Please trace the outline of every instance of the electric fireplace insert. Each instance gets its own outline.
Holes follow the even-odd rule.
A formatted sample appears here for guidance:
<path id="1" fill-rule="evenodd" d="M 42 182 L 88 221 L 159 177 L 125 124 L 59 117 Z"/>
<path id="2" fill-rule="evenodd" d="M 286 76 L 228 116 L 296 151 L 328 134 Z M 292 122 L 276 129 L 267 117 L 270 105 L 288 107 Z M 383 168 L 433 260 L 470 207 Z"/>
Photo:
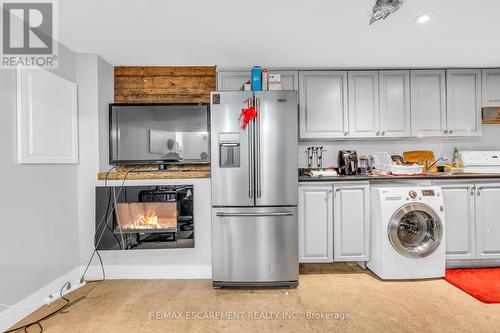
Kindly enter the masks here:
<path id="1" fill-rule="evenodd" d="M 177 185 L 175 186 L 126 186 L 96 187 L 96 232 L 94 241 L 98 250 L 123 250 L 165 248 L 194 248 L 193 191 L 193 185 Z"/>

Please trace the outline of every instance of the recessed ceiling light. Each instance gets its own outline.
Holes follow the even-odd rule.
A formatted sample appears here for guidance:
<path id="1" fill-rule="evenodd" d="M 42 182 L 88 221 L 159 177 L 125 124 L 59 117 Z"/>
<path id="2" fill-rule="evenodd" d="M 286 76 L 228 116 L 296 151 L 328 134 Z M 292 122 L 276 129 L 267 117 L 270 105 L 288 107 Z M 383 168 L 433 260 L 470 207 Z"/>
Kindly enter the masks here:
<path id="1" fill-rule="evenodd" d="M 430 12 L 419 15 L 416 19 L 416 22 L 420 24 L 423 24 L 429 22 L 432 18 L 432 13 Z"/>

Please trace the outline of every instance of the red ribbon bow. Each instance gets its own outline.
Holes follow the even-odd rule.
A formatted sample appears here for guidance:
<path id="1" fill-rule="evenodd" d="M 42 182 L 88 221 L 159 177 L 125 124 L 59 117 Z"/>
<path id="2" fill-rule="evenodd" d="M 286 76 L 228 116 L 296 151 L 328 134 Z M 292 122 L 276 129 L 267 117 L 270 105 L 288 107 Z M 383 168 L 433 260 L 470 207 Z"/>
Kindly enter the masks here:
<path id="1" fill-rule="evenodd" d="M 241 114 L 238 120 L 242 122 L 241 127 L 243 129 L 245 129 L 249 122 L 258 116 L 257 115 L 257 114 L 255 106 L 249 106 L 248 108 L 244 108 L 241 110 Z"/>

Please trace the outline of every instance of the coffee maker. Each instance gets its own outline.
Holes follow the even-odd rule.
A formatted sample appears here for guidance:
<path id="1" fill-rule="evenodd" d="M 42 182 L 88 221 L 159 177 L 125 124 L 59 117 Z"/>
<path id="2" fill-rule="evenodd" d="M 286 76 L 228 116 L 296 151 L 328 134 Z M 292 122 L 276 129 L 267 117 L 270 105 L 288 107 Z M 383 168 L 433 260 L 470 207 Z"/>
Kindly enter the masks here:
<path id="1" fill-rule="evenodd" d="M 353 175 L 357 174 L 358 164 L 358 159 L 356 151 L 346 150 L 340 150 L 338 156 L 338 169 L 340 174 L 343 175 Z"/>

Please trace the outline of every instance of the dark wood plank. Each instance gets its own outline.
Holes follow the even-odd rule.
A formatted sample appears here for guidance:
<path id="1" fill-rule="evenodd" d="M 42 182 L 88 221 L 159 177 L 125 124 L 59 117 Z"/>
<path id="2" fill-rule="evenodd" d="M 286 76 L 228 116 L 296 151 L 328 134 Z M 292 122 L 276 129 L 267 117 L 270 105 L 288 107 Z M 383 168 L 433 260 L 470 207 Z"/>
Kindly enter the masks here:
<path id="1" fill-rule="evenodd" d="M 198 103 L 203 102 L 208 103 L 210 100 L 210 92 L 216 90 L 216 67 L 197 66 L 191 67 L 173 67 L 159 66 L 155 67 L 133 66 L 120 66 L 114 68 L 115 78 L 115 102 L 120 103 Z"/>

